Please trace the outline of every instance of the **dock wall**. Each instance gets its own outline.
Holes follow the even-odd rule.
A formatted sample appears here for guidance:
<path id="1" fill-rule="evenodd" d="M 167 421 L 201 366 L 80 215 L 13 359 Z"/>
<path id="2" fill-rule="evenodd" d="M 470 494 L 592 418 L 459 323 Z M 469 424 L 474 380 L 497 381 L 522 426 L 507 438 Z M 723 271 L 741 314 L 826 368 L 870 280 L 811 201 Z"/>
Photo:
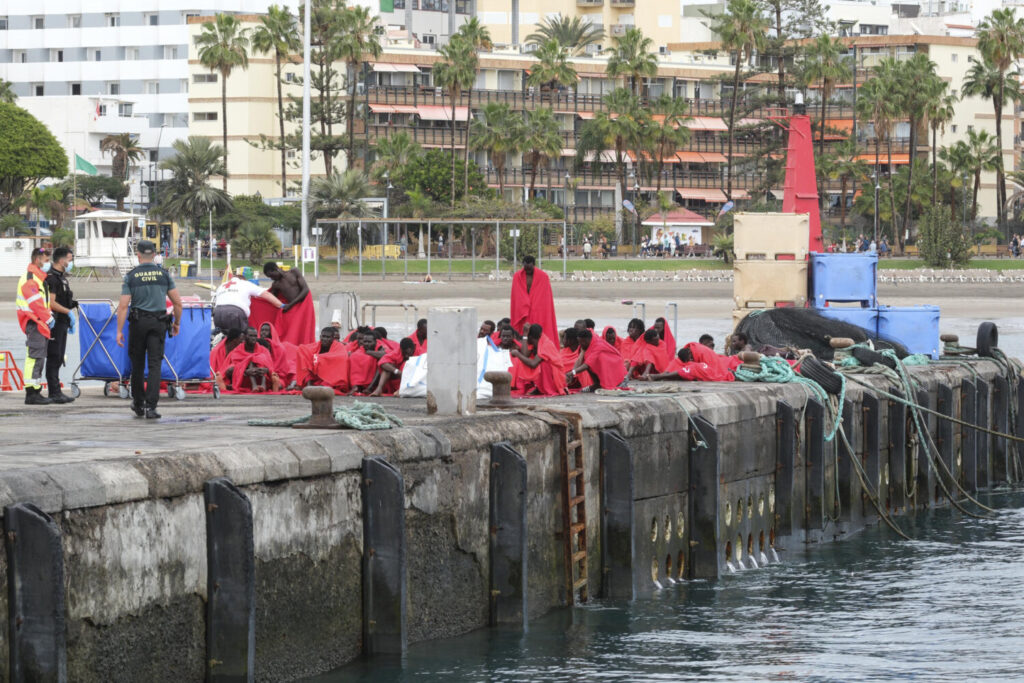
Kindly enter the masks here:
<path id="1" fill-rule="evenodd" d="M 517 523 L 492 518 L 492 445 L 502 442 L 525 459 L 525 586 L 521 612 L 532 619 L 568 602 L 560 425 L 565 413 L 582 416 L 585 481 L 587 589 L 590 597 L 644 595 L 673 580 L 712 578 L 759 564 L 774 550 L 782 561 L 808 543 L 831 542 L 880 522 L 868 492 L 898 517 L 950 504 L 941 482 L 908 432 L 903 407 L 849 382 L 843 404 L 843 428 L 854 451 L 824 438 L 831 426 L 828 410 L 801 384 L 691 384 L 674 394 L 574 397 L 560 402 L 522 401 L 520 410 L 482 411 L 471 417 L 420 420 L 399 429 L 365 432 L 267 431 L 274 434 L 257 447 L 228 447 L 96 463 L 18 470 L 0 475 L 0 503 L 31 503 L 52 517 L 59 535 L 65 602 L 63 623 L 48 626 L 65 634 L 66 681 L 203 680 L 209 660 L 210 619 L 208 517 L 221 509 L 204 497 L 204 483 L 225 476 L 251 505 L 251 604 L 237 597 L 241 624 L 254 626 L 251 644 L 227 647 L 261 681 L 293 680 L 331 670 L 361 655 L 368 627 L 375 639 L 387 635 L 368 609 L 366 576 L 388 566 L 392 543 L 407 578 L 399 610 L 407 643 L 461 634 L 488 625 L 494 617 L 492 546 Z M 1017 430 L 1009 405 L 1017 398 L 994 363 L 974 361 L 970 369 L 956 365 L 915 368 L 923 402 L 939 412 Z M 1015 445 L 929 416 L 930 432 L 958 482 L 975 491 L 1016 480 Z M 394 467 L 402 481 L 401 538 L 383 536 L 381 548 L 364 548 L 364 500 L 373 485 L 364 474 L 365 459 L 379 457 Z M 7 556 L 0 558 L 0 614 L 31 612 L 33 598 L 12 589 L 10 528 Z M 0 659 L 10 680 L 12 630 L 0 628 Z M 612 496 L 631 498 L 613 512 Z M 239 626 L 228 618 L 217 634 Z M 498 597 L 519 600 L 503 586 Z M 883 377 L 868 380 L 891 391 Z M 373 513 L 387 518 L 386 502 Z"/>

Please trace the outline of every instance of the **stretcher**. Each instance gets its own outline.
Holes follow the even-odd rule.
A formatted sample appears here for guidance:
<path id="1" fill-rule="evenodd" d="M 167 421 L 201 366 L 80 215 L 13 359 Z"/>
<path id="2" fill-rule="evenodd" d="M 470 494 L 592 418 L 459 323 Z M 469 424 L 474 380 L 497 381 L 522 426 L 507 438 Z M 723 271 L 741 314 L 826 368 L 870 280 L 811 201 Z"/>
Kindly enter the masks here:
<path id="1" fill-rule="evenodd" d="M 130 382 L 131 368 L 128 352 L 127 329 L 124 347 L 116 345 L 117 325 L 116 306 L 112 300 L 79 300 L 79 322 L 80 360 L 72 375 L 71 394 L 75 399 L 82 393 L 77 382 L 85 380 L 104 381 L 104 396 L 111 396 L 115 390 L 121 398 L 131 398 Z M 184 303 L 179 333 L 166 339 L 160 378 L 166 383 L 167 397 L 184 400 L 186 384 L 211 383 L 214 397 L 219 398 L 220 391 L 212 379 L 209 365 L 212 306 L 206 303 L 189 301 Z"/>

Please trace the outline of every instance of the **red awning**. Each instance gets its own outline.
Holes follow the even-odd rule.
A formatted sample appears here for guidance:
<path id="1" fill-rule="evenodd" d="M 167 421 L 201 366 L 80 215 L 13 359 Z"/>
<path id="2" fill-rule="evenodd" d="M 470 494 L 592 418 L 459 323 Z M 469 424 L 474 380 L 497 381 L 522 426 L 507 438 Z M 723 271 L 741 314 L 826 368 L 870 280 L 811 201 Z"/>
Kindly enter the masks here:
<path id="1" fill-rule="evenodd" d="M 576 112 L 576 115 L 581 119 L 587 120 L 592 119 L 596 116 L 594 112 Z"/>
<path id="2" fill-rule="evenodd" d="M 704 163 L 723 163 L 727 162 L 727 158 L 723 154 L 719 153 L 709 152 L 701 152 L 700 155 Z"/>
<path id="3" fill-rule="evenodd" d="M 385 72 L 396 73 L 400 72 L 409 73 L 419 73 L 419 69 L 416 65 L 408 64 L 380 63 L 374 63 L 372 69 L 376 72 Z"/>
<path id="4" fill-rule="evenodd" d="M 717 117 L 693 117 L 682 124 L 690 130 L 699 130 L 717 132 L 723 132 L 728 130 L 728 127 L 722 119 Z"/>
<path id="5" fill-rule="evenodd" d="M 892 154 L 892 164 L 896 165 L 907 164 L 909 163 L 909 154 Z M 870 153 L 868 154 L 860 154 L 855 157 L 855 160 L 862 161 L 872 164 L 874 164 L 876 158 L 874 153 Z M 880 166 L 884 166 L 888 164 L 888 158 L 886 154 L 883 153 L 878 155 L 878 162 Z"/>
<path id="6" fill-rule="evenodd" d="M 370 108 L 371 112 L 376 113 L 395 113 L 395 109 L 393 105 L 384 104 L 370 103 Z"/>
<path id="7" fill-rule="evenodd" d="M 452 112 L 450 107 L 438 105 L 420 105 L 416 107 L 416 112 L 422 120 L 445 121 L 450 121 Z M 455 108 L 456 120 L 464 122 L 468 120 L 468 107 L 463 106 Z"/>

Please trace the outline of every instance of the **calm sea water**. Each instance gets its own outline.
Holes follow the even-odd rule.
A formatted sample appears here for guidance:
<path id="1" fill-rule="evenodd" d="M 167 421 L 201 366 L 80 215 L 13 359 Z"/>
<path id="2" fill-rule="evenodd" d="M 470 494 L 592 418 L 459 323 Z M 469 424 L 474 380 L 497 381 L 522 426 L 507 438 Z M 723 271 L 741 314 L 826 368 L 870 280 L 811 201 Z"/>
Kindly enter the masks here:
<path id="1" fill-rule="evenodd" d="M 527 634 L 481 630 L 459 638 L 413 645 L 403 660 L 359 662 L 316 680 L 321 683 L 349 681 L 729 681 L 776 680 L 797 681 L 1001 681 L 1024 680 L 1024 495 L 1015 492 L 985 499 L 998 507 L 995 519 L 979 520 L 943 509 L 915 521 L 900 520 L 914 540 L 907 543 L 885 528 L 873 529 L 840 543 L 785 554 L 781 564 L 728 576 L 716 582 L 688 582 L 631 603 L 596 601 L 577 609 L 560 610 L 532 623 Z"/>

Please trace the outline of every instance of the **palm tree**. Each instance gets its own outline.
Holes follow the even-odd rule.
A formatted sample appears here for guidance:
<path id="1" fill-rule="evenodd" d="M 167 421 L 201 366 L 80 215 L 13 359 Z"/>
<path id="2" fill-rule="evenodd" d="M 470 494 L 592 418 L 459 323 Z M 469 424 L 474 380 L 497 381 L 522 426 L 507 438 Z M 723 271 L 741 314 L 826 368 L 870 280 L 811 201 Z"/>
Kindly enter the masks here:
<path id="1" fill-rule="evenodd" d="M 266 14 L 260 16 L 260 25 L 254 29 L 251 38 L 253 50 L 264 54 L 273 52 L 275 61 L 275 70 L 276 74 L 281 163 L 281 181 L 282 195 L 286 194 L 287 185 L 285 133 L 284 102 L 282 88 L 282 61 L 288 58 L 290 54 L 299 49 L 301 45 L 296 20 L 289 9 L 271 4 Z"/>
<path id="2" fill-rule="evenodd" d="M 899 63 L 897 89 L 898 97 L 902 111 L 909 121 L 909 141 L 910 145 L 907 187 L 913 189 L 914 161 L 917 152 L 918 132 L 927 113 L 930 104 L 944 84 L 935 72 L 936 66 L 924 52 L 918 52 L 910 59 Z M 912 193 L 908 191 L 903 219 L 902 233 L 906 234 L 910 223 Z"/>
<path id="3" fill-rule="evenodd" d="M 13 104 L 17 100 L 17 96 L 14 91 L 13 87 L 13 83 L 4 79 L 0 78 L 0 102 Z"/>
<path id="4" fill-rule="evenodd" d="M 627 88 L 617 88 L 603 98 L 603 111 L 598 112 L 593 119 L 585 122 L 578 137 L 576 162 L 577 166 L 589 161 L 596 168 L 600 168 L 602 152 L 612 147 L 615 154 L 615 165 L 621 196 L 626 198 L 625 154 L 632 148 L 636 148 L 643 126 L 645 113 L 638 100 Z M 616 226 L 616 238 L 621 241 L 622 235 L 621 214 L 616 214 L 620 216 Z"/>
<path id="5" fill-rule="evenodd" d="M 955 111 L 955 104 L 957 100 L 953 95 L 947 93 L 948 84 L 940 79 L 936 79 L 934 83 L 935 92 L 932 93 L 926 113 L 928 117 L 932 135 L 931 149 L 932 153 L 933 181 L 932 203 L 938 203 L 938 189 L 937 136 L 940 131 L 944 134 L 946 125 L 952 121 Z"/>
<path id="6" fill-rule="evenodd" d="M 172 178 L 168 183 L 168 190 L 160 193 L 164 199 L 158 215 L 172 217 L 193 227 L 198 226 L 199 220 L 211 210 L 218 211 L 230 209 L 233 205 L 230 197 L 225 190 L 212 187 L 210 183 L 211 176 L 227 177 L 228 173 L 225 165 L 223 149 L 203 136 L 191 136 L 186 140 L 177 140 L 172 145 L 175 155 L 160 162 L 160 169 L 170 171 Z"/>
<path id="7" fill-rule="evenodd" d="M 477 17 L 472 17 L 458 29 L 457 35 L 462 36 L 472 48 L 478 60 L 479 49 L 491 50 L 492 46 L 492 40 L 488 29 L 481 23 Z M 468 136 L 470 122 L 467 118 L 467 136 L 465 148 L 464 181 L 464 196 L 468 197 L 469 193 L 468 175 L 469 171 L 469 156 L 470 148 Z M 467 101 L 471 112 L 472 110 L 472 93 L 473 83 L 469 84 Z"/>
<path id="8" fill-rule="evenodd" d="M 101 153 L 110 153 L 112 158 L 111 171 L 111 177 L 123 182 L 127 181 L 128 176 L 131 165 L 137 162 L 142 157 L 144 150 L 137 145 L 138 139 L 135 135 L 128 133 L 107 135 L 100 142 Z M 124 207 L 124 197 L 120 195 L 117 199 L 117 210 L 121 211 Z"/>
<path id="9" fill-rule="evenodd" d="M 217 14 L 214 21 L 203 23 L 200 35 L 195 38 L 200 63 L 211 71 L 220 72 L 222 96 L 222 135 L 225 173 L 222 179 L 222 188 L 226 193 L 227 187 L 228 150 L 227 137 L 227 79 L 235 68 L 248 69 L 248 51 L 250 44 L 248 30 L 243 28 L 240 21 L 232 14 Z"/>
<path id="10" fill-rule="evenodd" d="M 528 85 L 551 91 L 557 90 L 559 86 L 576 88 L 578 78 L 577 73 L 568 60 L 569 55 L 568 48 L 561 45 L 556 40 L 551 39 L 539 47 L 532 55 L 538 61 L 532 68 L 527 80 Z"/>
<path id="11" fill-rule="evenodd" d="M 376 160 L 371 170 L 372 176 L 375 180 L 381 180 L 386 172 L 389 177 L 394 177 L 397 172 L 421 153 L 421 147 L 410 135 L 407 131 L 400 131 L 390 136 L 378 138 L 375 145 Z"/>
<path id="12" fill-rule="evenodd" d="M 482 110 L 479 117 L 472 119 L 469 142 L 475 151 L 486 151 L 498 177 L 499 197 L 504 199 L 504 171 L 508 156 L 515 153 L 521 149 L 524 126 L 522 117 L 517 113 L 513 114 L 506 103 L 490 102 Z"/>
<path id="13" fill-rule="evenodd" d="M 690 136 L 689 129 L 684 126 L 685 122 L 691 120 L 686 114 L 687 107 L 686 100 L 665 94 L 651 102 L 651 111 L 653 115 L 650 139 L 657 169 L 656 192 L 660 194 L 664 164 L 665 159 L 673 156 L 688 143 Z"/>
<path id="14" fill-rule="evenodd" d="M 551 159 L 560 157 L 562 147 L 562 137 L 559 130 L 559 126 L 551 109 L 547 108 L 537 108 L 528 113 L 521 139 L 521 148 L 524 152 L 524 162 L 528 162 L 531 170 L 528 197 L 534 197 L 536 176 L 539 167 L 542 163 L 549 166 Z"/>
<path id="15" fill-rule="evenodd" d="M 635 96 L 640 97 L 644 78 L 651 78 L 657 73 L 658 63 L 657 57 L 652 51 L 654 47 L 654 40 L 644 36 L 641 30 L 636 28 L 628 28 L 622 37 L 618 38 L 616 47 L 610 51 L 606 72 L 609 77 L 615 78 L 619 77 L 628 78 L 631 84 L 631 90 Z"/>
<path id="16" fill-rule="evenodd" d="M 62 216 L 64 207 L 63 200 L 63 193 L 60 187 L 54 185 L 47 187 L 33 187 L 30 192 L 23 196 L 20 203 L 26 208 L 26 212 L 35 211 L 35 220 L 37 232 L 40 226 L 41 218 L 51 219 L 55 216 Z"/>
<path id="17" fill-rule="evenodd" d="M 370 182 L 366 175 L 358 169 L 351 168 L 341 173 L 335 172 L 328 176 L 314 179 L 310 188 L 310 205 L 313 210 L 325 215 L 337 218 L 348 217 L 361 217 L 371 215 L 373 212 L 363 199 L 371 194 Z"/>
<path id="18" fill-rule="evenodd" d="M 743 63 L 749 59 L 754 50 L 761 50 L 766 43 L 769 21 L 763 16 L 760 6 L 753 0 L 729 0 L 725 13 L 717 16 L 711 30 L 719 35 L 723 48 L 733 53 L 736 62 L 734 75 L 728 129 L 727 178 L 726 197 L 732 200 L 733 168 L 733 147 L 736 117 L 737 100 Z"/>
<path id="19" fill-rule="evenodd" d="M 381 41 L 384 35 L 384 29 L 367 7 L 357 5 L 342 8 L 340 25 L 335 44 L 335 57 L 346 62 L 348 68 L 350 92 L 348 109 L 346 113 L 349 139 L 347 157 L 349 167 L 354 166 L 354 122 L 356 114 L 356 97 L 360 71 L 364 61 L 368 57 L 379 58 L 383 51 Z"/>
<path id="20" fill-rule="evenodd" d="M 807 66 L 803 73 L 808 82 L 820 82 L 821 114 L 819 124 L 819 157 L 824 157 L 824 147 L 827 116 L 827 105 L 832 96 L 836 84 L 845 81 L 851 77 L 851 69 L 846 54 L 846 46 L 838 39 L 822 34 L 808 48 L 806 54 Z"/>
<path id="21" fill-rule="evenodd" d="M 456 105 L 463 91 L 470 87 L 475 80 L 476 74 L 477 58 L 473 47 L 463 38 L 455 34 L 447 44 L 438 50 L 443 59 L 433 65 L 434 82 L 439 86 L 446 89 L 452 103 L 451 118 L 452 131 L 451 152 L 451 206 L 455 206 L 456 158 L 455 145 L 457 124 L 456 115 Z M 469 122 L 467 117 L 467 132 Z"/>
<path id="22" fill-rule="evenodd" d="M 967 176 L 973 173 L 973 156 L 970 147 L 967 142 L 961 140 L 949 147 L 944 147 L 939 151 L 938 156 L 949 168 L 954 185 L 958 179 L 962 182 L 960 189 L 966 192 Z M 956 203 L 955 190 L 951 186 L 950 194 L 951 217 L 956 220 Z M 967 203 L 966 197 L 963 202 L 965 207 Z"/>
<path id="23" fill-rule="evenodd" d="M 568 17 L 558 14 L 553 17 L 545 17 L 537 27 L 536 31 L 526 37 L 526 43 L 541 46 L 551 40 L 555 40 L 560 46 L 568 49 L 573 56 L 578 56 L 585 53 L 588 46 L 600 44 L 605 36 L 605 31 L 600 26 L 584 21 L 578 16 Z"/>
<path id="24" fill-rule="evenodd" d="M 982 171 L 997 171 L 1001 155 L 1001 151 L 998 138 L 983 130 L 969 130 L 966 143 L 969 154 L 970 163 L 969 170 L 974 175 L 974 181 L 972 195 L 972 221 L 977 220 L 977 200 L 981 179 Z"/>
<path id="25" fill-rule="evenodd" d="M 840 233 L 845 232 L 846 214 L 846 198 L 849 185 L 852 180 L 854 187 L 869 177 L 864 162 L 858 159 L 859 150 L 855 140 L 848 139 L 838 143 L 832 148 L 832 152 L 827 158 L 828 176 L 838 178 L 841 186 L 840 197 Z"/>
<path id="26" fill-rule="evenodd" d="M 885 58 L 872 69 L 873 77 L 858 89 L 858 114 L 872 122 L 875 135 L 875 162 L 876 174 L 878 167 L 879 143 L 884 141 L 886 145 L 889 180 L 887 184 L 892 222 L 891 229 L 894 247 L 902 252 L 902 235 L 896 227 L 896 206 L 894 188 L 892 181 L 894 174 L 892 160 L 892 126 L 900 114 L 898 92 L 900 65 L 894 58 Z M 876 175 L 876 183 L 880 178 Z"/>

